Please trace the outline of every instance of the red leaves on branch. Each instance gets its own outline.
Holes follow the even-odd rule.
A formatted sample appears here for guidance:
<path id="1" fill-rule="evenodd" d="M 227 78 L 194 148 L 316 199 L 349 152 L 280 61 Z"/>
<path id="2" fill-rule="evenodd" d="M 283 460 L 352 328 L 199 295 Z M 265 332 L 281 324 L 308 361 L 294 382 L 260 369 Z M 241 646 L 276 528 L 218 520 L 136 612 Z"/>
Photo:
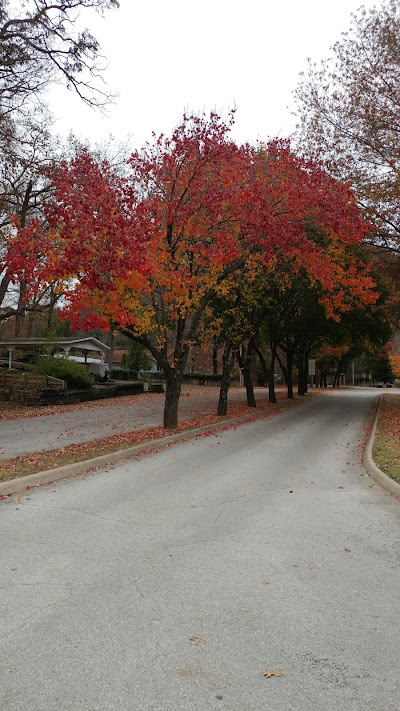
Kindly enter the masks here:
<path id="1" fill-rule="evenodd" d="M 137 335 L 152 334 L 154 348 L 166 357 L 166 333 L 180 330 L 178 351 L 174 348 L 173 368 L 184 346 L 184 334 L 191 341 L 199 329 L 205 306 L 216 293 L 223 293 L 225 277 L 246 272 L 251 280 L 256 265 L 268 271 L 279 269 L 279 253 L 291 258 L 296 269 L 305 269 L 312 282 L 320 282 L 325 294 L 324 305 L 329 315 L 334 317 L 349 308 L 354 299 L 373 303 L 377 296 L 367 267 L 355 262 L 351 247 L 363 240 L 369 227 L 361 219 L 351 191 L 328 176 L 320 167 L 293 154 L 288 142 L 276 141 L 256 148 L 236 145 L 229 136 L 234 114 L 225 122 L 213 112 L 209 117 L 185 116 L 171 137 L 161 136 L 130 157 L 128 174 L 124 177 L 117 174 L 107 162 L 98 163 L 85 150 L 68 164 L 64 163 L 54 174 L 55 196 L 47 214 L 54 247 L 52 257 L 48 262 L 48 276 L 70 280 L 68 312 L 75 322 L 88 327 L 108 324 L 111 319 L 121 327 L 133 329 Z"/>
<path id="2" fill-rule="evenodd" d="M 38 218 L 31 219 L 25 226 L 21 226 L 19 219 L 15 216 L 10 216 L 10 226 L 8 233 L 3 234 L 3 240 L 6 248 L 0 261 L 0 271 L 7 271 L 7 275 L 11 283 L 24 285 L 22 296 L 25 302 L 37 299 L 39 295 L 43 295 L 51 283 L 54 289 L 58 289 L 59 273 L 59 260 L 60 250 L 57 237 L 50 234 L 44 225 L 42 220 Z"/>

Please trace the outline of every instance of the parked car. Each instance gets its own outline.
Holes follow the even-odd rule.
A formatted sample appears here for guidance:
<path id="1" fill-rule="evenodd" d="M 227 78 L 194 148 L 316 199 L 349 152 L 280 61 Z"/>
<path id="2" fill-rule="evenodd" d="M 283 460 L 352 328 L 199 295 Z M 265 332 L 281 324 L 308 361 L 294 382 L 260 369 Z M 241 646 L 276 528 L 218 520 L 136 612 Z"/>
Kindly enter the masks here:
<path id="1" fill-rule="evenodd" d="M 98 359 L 90 358 L 85 359 L 85 357 L 68 355 L 67 359 L 80 363 L 86 366 L 90 374 L 97 380 L 104 382 L 110 379 L 110 370 L 108 364 Z M 58 353 L 53 356 L 59 358 L 65 358 L 65 355 L 60 353 L 59 355 Z"/>

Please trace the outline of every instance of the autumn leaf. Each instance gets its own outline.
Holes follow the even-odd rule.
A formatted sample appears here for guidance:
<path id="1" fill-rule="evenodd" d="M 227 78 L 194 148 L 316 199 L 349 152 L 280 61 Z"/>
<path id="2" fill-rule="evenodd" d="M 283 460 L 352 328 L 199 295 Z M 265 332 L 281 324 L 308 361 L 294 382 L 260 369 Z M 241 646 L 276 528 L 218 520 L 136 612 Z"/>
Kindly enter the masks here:
<path id="1" fill-rule="evenodd" d="M 198 644 L 205 643 L 206 641 L 206 639 L 201 636 L 194 636 L 190 638 L 190 640 L 192 643 L 193 644 Z"/>
<path id="2" fill-rule="evenodd" d="M 262 672 L 261 673 L 262 676 L 267 678 L 276 677 L 282 677 L 284 674 L 281 670 L 277 669 L 267 669 Z"/>

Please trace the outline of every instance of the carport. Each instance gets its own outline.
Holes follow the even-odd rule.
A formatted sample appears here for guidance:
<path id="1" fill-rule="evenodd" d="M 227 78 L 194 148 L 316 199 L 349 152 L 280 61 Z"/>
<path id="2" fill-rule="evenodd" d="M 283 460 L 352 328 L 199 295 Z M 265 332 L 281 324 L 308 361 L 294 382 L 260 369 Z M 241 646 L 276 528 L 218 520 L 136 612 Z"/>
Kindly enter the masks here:
<path id="1" fill-rule="evenodd" d="M 79 351 L 83 353 L 86 362 L 89 353 L 99 353 L 103 362 L 106 354 L 111 348 L 94 337 L 87 337 L 81 338 L 71 337 L 52 340 L 37 338 L 24 338 L 6 339 L 0 340 L 0 347 L 8 349 L 8 368 L 12 370 L 13 353 L 15 349 L 34 348 L 46 347 L 48 350 L 61 349 L 67 358 L 71 351 Z"/>

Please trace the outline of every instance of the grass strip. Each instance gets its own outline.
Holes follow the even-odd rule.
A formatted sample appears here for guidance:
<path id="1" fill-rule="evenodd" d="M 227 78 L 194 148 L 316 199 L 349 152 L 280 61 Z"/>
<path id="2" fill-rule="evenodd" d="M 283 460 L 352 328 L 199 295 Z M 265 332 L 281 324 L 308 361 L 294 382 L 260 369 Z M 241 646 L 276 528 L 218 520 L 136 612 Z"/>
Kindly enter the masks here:
<path id="1" fill-rule="evenodd" d="M 400 483 L 400 397 L 393 394 L 386 394 L 382 396 L 378 423 L 373 450 L 373 457 L 376 464 L 382 471 L 398 483 Z"/>

